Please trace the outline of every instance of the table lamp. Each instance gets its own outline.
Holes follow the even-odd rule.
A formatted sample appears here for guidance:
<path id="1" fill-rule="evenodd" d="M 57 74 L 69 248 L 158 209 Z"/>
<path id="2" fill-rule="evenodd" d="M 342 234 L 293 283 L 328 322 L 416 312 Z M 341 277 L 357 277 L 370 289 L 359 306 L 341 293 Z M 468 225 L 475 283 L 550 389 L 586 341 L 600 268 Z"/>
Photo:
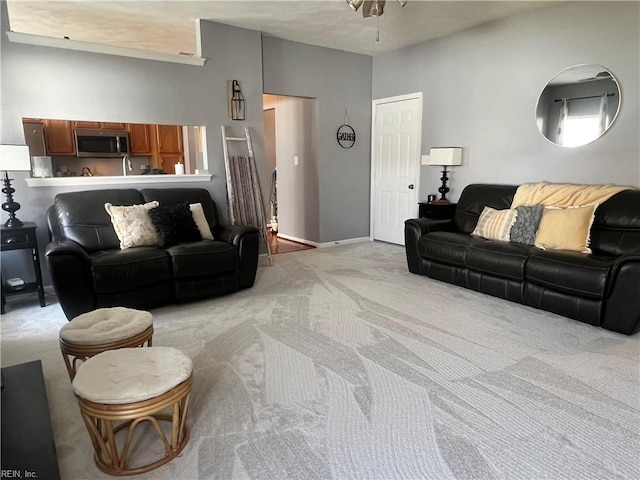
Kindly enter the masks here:
<path id="1" fill-rule="evenodd" d="M 13 201 L 13 194 L 16 190 L 10 186 L 13 179 L 9 179 L 9 171 L 30 171 L 31 167 L 29 148 L 27 145 L 0 145 L 0 170 L 6 172 L 3 179 L 4 187 L 2 191 L 6 196 L 6 202 L 2 204 L 2 209 L 9 213 L 9 218 L 4 226 L 8 228 L 16 228 L 22 226 L 24 223 L 17 218 L 15 212 L 20 209 L 20 203 Z"/>
<path id="2" fill-rule="evenodd" d="M 442 196 L 434 203 L 449 203 L 445 196 L 450 190 L 447 186 L 448 177 L 447 174 L 447 166 L 457 166 L 462 164 L 462 148 L 456 147 L 449 147 L 445 148 L 430 148 L 430 158 L 428 164 L 432 166 L 443 166 L 441 181 L 442 181 L 442 185 L 438 190 Z"/>

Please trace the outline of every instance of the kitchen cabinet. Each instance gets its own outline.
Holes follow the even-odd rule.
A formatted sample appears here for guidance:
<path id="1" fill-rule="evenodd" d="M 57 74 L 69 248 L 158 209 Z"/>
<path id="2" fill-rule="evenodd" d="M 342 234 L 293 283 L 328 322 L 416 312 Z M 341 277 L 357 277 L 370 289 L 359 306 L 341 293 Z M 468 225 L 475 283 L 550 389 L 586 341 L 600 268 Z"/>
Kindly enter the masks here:
<path id="1" fill-rule="evenodd" d="M 100 122 L 88 121 L 73 121 L 73 128 L 76 129 L 99 129 L 100 127 Z"/>
<path id="2" fill-rule="evenodd" d="M 158 160 L 159 168 L 163 169 L 165 173 L 170 174 L 175 174 L 175 163 L 184 163 L 184 155 L 177 153 L 158 153 Z"/>
<path id="3" fill-rule="evenodd" d="M 146 124 L 128 124 L 130 151 L 131 155 L 152 155 L 152 153 L 150 125 Z"/>
<path id="4" fill-rule="evenodd" d="M 157 138 L 158 142 L 158 153 L 183 153 L 182 126 L 170 125 L 156 125 Z"/>
<path id="5" fill-rule="evenodd" d="M 175 163 L 185 163 L 183 129 L 182 125 L 167 125 L 89 121 L 57 120 L 29 118 L 23 118 L 23 124 L 26 132 L 37 127 L 44 131 L 40 133 L 46 145 L 46 154 L 44 149 L 35 150 L 39 155 L 62 156 L 76 156 L 76 150 L 74 134 L 75 129 L 84 130 L 110 131 L 117 130 L 129 132 L 129 152 L 132 156 L 147 157 L 147 162 L 151 169 L 161 169 L 170 174 L 175 173 Z M 31 142 L 35 148 L 36 141 Z"/>
<path id="6" fill-rule="evenodd" d="M 125 130 L 127 126 L 123 123 L 102 122 L 101 122 L 100 123 L 100 127 L 101 129 L 112 130 Z"/>
<path id="7" fill-rule="evenodd" d="M 155 131 L 157 142 L 157 168 L 161 168 L 167 173 L 175 174 L 175 163 L 184 163 L 184 157 L 183 142 L 182 127 L 178 125 L 156 125 Z"/>
<path id="8" fill-rule="evenodd" d="M 44 121 L 44 132 L 48 155 L 75 155 L 75 144 L 73 134 L 72 122 L 64 120 L 52 120 L 48 119 Z"/>
<path id="9" fill-rule="evenodd" d="M 90 121 L 73 121 L 73 128 L 82 129 L 90 129 L 97 130 L 101 129 L 108 130 L 125 130 L 127 126 L 123 123 L 104 122 Z"/>

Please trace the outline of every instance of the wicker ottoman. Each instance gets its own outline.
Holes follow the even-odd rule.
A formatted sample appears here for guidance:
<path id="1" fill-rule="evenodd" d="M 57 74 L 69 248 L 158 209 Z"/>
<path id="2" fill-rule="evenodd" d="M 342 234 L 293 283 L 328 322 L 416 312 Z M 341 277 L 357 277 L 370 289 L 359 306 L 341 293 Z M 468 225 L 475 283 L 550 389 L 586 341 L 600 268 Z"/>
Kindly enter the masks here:
<path id="1" fill-rule="evenodd" d="M 60 330 L 59 337 L 60 347 L 71 381 L 77 373 L 78 361 L 83 361 L 104 351 L 127 347 L 151 346 L 153 331 L 153 316 L 148 312 L 122 307 L 112 307 L 99 309 L 80 315 L 69 322 Z"/>
<path id="2" fill-rule="evenodd" d="M 94 460 L 100 470 L 111 475 L 132 475 L 147 472 L 168 462 L 180 454 L 188 442 L 189 432 L 186 421 L 192 382 L 192 361 L 179 350 L 169 347 L 150 347 L 146 348 L 130 348 L 107 351 L 90 358 L 82 365 L 72 383 L 82 416 L 91 438 L 94 450 Z"/>

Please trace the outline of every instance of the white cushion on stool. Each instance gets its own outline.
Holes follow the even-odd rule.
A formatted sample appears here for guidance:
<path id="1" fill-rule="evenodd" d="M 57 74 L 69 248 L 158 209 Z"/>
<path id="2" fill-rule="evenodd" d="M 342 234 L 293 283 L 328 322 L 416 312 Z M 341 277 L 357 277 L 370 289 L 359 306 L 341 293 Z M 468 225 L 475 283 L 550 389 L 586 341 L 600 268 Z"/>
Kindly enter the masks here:
<path id="1" fill-rule="evenodd" d="M 128 348 L 106 351 L 90 358 L 79 369 L 72 383 L 73 390 L 78 396 L 93 402 L 107 404 L 121 404 L 137 402 L 156 397 L 170 390 L 188 378 L 192 371 L 192 360 L 179 350 L 171 347 L 147 347 L 145 348 Z"/>
<path id="2" fill-rule="evenodd" d="M 141 333 L 153 324 L 152 313 L 123 307 L 112 307 L 99 309 L 79 315 L 60 329 L 60 338 L 70 343 L 85 345 L 90 345 L 108 343 L 129 338 Z"/>

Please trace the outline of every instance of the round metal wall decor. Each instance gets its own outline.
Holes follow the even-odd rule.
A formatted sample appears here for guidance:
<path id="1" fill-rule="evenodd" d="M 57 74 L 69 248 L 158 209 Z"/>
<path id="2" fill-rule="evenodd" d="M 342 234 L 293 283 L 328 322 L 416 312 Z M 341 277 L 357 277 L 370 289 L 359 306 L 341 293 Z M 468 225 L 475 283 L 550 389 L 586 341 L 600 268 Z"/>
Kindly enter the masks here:
<path id="1" fill-rule="evenodd" d="M 339 127 L 337 131 L 337 140 L 339 144 L 342 148 L 348 149 L 352 147 L 355 143 L 356 139 L 356 134 L 354 129 L 350 125 L 344 124 Z"/>

